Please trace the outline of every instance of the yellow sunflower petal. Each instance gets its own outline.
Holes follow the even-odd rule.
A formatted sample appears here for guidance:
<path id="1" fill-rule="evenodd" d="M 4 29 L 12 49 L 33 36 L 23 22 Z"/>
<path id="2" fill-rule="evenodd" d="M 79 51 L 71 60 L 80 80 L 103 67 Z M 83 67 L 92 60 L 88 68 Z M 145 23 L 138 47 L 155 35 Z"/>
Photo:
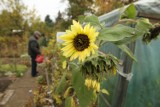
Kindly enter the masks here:
<path id="1" fill-rule="evenodd" d="M 89 35 L 90 31 L 90 24 L 87 24 L 84 28 L 84 33 L 88 35 Z"/>
<path id="2" fill-rule="evenodd" d="M 76 51 L 74 50 L 76 49 L 72 48 L 71 49 L 64 53 L 63 55 L 67 57 L 72 56 L 72 54 Z"/>
<path id="3" fill-rule="evenodd" d="M 85 84 L 88 88 L 89 86 L 89 80 L 87 78 L 85 81 Z"/>
<path id="4" fill-rule="evenodd" d="M 90 52 L 91 52 L 89 48 L 87 49 L 85 49 L 83 54 L 87 55 L 86 56 L 87 58 L 90 54 Z"/>
<path id="5" fill-rule="evenodd" d="M 77 22 L 74 20 L 73 21 L 73 25 L 71 25 L 71 29 L 72 31 L 76 31 L 78 33 L 82 33 L 83 30 L 81 25 Z"/>
<path id="6" fill-rule="evenodd" d="M 67 51 L 72 48 L 73 48 L 73 45 L 72 44 L 68 44 L 68 45 L 62 48 L 61 50 L 63 51 Z"/>
<path id="7" fill-rule="evenodd" d="M 63 35 L 65 36 L 60 36 L 61 39 L 65 41 L 66 39 L 66 41 L 71 40 L 73 40 L 74 37 L 71 35 Z"/>
<path id="8" fill-rule="evenodd" d="M 92 87 L 95 88 L 96 84 L 96 80 L 93 80 L 92 83 Z"/>
<path id="9" fill-rule="evenodd" d="M 90 44 L 91 46 L 91 48 L 96 49 L 98 49 L 98 46 L 96 44 L 92 43 Z"/>
<path id="10" fill-rule="evenodd" d="M 84 57 L 85 56 L 81 54 L 80 56 L 79 54 L 79 61 L 83 62 L 84 60 L 83 56 Z"/>
<path id="11" fill-rule="evenodd" d="M 70 58 L 70 60 L 74 60 L 74 59 L 78 58 L 79 54 L 79 52 L 74 52 L 74 53 Z"/>
<path id="12" fill-rule="evenodd" d="M 88 79 L 88 86 L 91 87 L 92 85 L 92 80 L 90 79 Z"/>
<path id="13" fill-rule="evenodd" d="M 88 52 L 87 54 L 88 50 L 86 50 L 82 52 L 79 54 L 79 60 L 83 62 L 86 58 L 88 56 Z"/>
<path id="14" fill-rule="evenodd" d="M 100 90 L 100 83 L 97 83 L 97 88 L 96 89 L 98 93 Z"/>

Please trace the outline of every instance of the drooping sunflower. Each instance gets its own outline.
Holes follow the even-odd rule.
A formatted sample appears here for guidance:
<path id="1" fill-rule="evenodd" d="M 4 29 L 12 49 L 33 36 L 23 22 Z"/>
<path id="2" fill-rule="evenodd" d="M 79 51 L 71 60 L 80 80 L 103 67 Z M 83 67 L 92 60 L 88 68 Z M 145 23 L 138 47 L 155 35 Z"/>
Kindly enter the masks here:
<path id="1" fill-rule="evenodd" d="M 84 61 L 86 57 L 90 56 L 91 54 L 95 54 L 95 50 L 99 49 L 98 48 L 98 47 L 94 42 L 96 41 L 96 37 L 97 37 L 99 33 L 96 30 L 96 29 L 91 26 L 90 25 L 90 24 L 85 25 L 84 28 L 80 25 L 80 23 L 73 20 L 73 25 L 71 25 L 71 30 L 66 30 L 66 33 L 60 37 L 64 42 L 63 44 L 64 46 L 62 49 L 62 50 L 64 54 L 63 55 L 67 57 L 70 57 L 70 60 L 73 60 L 77 58 L 80 60 L 78 61 Z"/>
<path id="2" fill-rule="evenodd" d="M 99 82 L 96 80 L 90 78 L 86 78 L 85 80 L 85 84 L 89 89 L 93 89 L 98 92 L 100 91 L 100 82 Z"/>

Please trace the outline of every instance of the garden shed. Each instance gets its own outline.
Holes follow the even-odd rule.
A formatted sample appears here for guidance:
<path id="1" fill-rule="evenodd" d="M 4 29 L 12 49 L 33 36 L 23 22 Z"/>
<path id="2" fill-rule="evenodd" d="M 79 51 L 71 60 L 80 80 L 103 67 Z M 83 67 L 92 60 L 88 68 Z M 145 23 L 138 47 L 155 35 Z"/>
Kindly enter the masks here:
<path id="1" fill-rule="evenodd" d="M 160 39 L 152 40 L 149 44 L 145 44 L 142 40 L 142 38 L 139 38 L 135 43 L 131 44 L 129 44 L 130 49 L 134 52 L 134 56 L 136 57 L 137 61 L 138 62 L 134 61 L 133 62 L 121 52 L 122 51 L 112 44 L 106 46 L 104 45 L 101 50 L 106 53 L 109 52 L 113 54 L 119 58 L 123 60 L 123 66 L 124 64 L 123 72 L 127 74 L 132 73 L 133 75 L 131 80 L 129 81 L 125 78 L 119 75 L 118 78 L 114 79 L 114 83 L 112 79 L 107 81 L 103 86 L 107 88 L 112 88 L 108 90 L 111 91 L 111 99 L 107 99 L 111 102 L 114 103 L 113 107 L 159 107 L 160 105 L 159 98 L 160 100 L 160 64 Z M 142 17 L 150 19 L 151 23 L 156 23 L 160 22 L 160 0 L 141 0 L 139 1 L 134 3 L 137 11 L 137 18 Z M 105 26 L 107 27 L 111 26 L 117 22 L 121 13 L 121 9 L 117 9 L 109 13 L 103 15 L 99 17 L 100 22 L 105 22 Z M 107 103 L 107 101 L 101 100 L 100 105 L 102 107 L 107 107 L 111 106 Z M 113 101 L 111 100 L 116 99 Z"/>

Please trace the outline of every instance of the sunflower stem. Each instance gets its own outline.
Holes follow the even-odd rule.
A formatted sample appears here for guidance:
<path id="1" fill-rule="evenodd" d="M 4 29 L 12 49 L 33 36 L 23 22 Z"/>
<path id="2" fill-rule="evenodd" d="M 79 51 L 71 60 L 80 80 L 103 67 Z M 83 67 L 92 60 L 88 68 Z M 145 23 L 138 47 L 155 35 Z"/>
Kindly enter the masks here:
<path id="1" fill-rule="evenodd" d="M 102 55 L 106 55 L 104 52 L 100 51 L 97 52 Z"/>
<path id="2" fill-rule="evenodd" d="M 100 93 L 100 95 L 108 107 L 111 107 L 111 105 L 107 99 L 106 99 L 102 93 Z"/>
<path id="3" fill-rule="evenodd" d="M 125 23 L 126 22 L 137 23 L 137 21 L 132 19 L 124 19 L 120 20 L 112 26 L 119 24 Z"/>

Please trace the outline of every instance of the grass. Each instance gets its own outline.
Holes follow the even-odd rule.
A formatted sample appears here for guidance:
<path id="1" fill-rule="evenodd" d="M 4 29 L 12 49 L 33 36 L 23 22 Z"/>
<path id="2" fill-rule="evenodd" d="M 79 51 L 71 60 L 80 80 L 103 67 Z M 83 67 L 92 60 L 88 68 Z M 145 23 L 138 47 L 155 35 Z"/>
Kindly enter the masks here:
<path id="1" fill-rule="evenodd" d="M 0 66 L 0 73 L 4 74 L 9 73 L 15 74 L 17 77 L 23 76 L 23 75 L 27 69 L 27 66 L 25 65 L 17 64 L 16 66 L 12 64 L 3 64 L 1 65 Z"/>

